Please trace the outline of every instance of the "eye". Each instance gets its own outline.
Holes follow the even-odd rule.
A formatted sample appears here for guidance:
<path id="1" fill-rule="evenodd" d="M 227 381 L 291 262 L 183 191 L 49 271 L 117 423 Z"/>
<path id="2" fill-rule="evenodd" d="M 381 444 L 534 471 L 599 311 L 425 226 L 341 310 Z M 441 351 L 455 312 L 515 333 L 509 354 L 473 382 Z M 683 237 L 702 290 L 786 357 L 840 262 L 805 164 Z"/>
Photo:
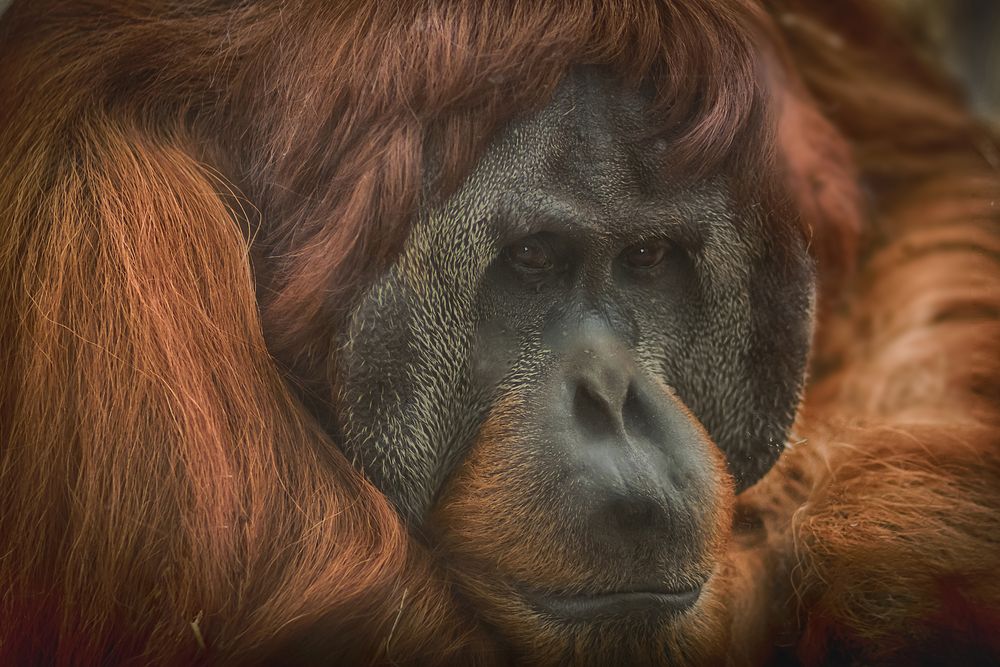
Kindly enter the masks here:
<path id="1" fill-rule="evenodd" d="M 670 248 L 670 244 L 662 240 L 653 240 L 632 245 L 624 250 L 621 256 L 624 263 L 630 268 L 636 270 L 647 270 L 658 266 L 663 260 Z"/>
<path id="2" fill-rule="evenodd" d="M 519 270 L 530 273 L 539 273 L 547 271 L 553 267 L 554 263 L 553 253 L 549 245 L 541 238 L 537 236 L 530 236 L 519 240 L 507 247 L 504 252 L 507 261 L 514 267 Z"/>

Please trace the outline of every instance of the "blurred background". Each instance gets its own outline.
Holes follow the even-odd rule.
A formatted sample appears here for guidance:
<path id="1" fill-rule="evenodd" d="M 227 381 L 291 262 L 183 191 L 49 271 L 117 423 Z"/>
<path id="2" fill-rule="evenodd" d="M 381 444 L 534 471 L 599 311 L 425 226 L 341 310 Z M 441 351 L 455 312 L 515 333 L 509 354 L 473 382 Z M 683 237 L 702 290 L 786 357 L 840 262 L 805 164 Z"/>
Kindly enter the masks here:
<path id="1" fill-rule="evenodd" d="M 899 14 L 901 22 L 914 37 L 927 57 L 937 61 L 956 78 L 965 90 L 973 109 L 990 120 L 1000 129 L 1000 0 L 874 0 L 887 5 Z"/>
<path id="2" fill-rule="evenodd" d="M 944 67 L 960 84 L 965 91 L 974 110 L 1000 128 L 1000 0 L 870 0 L 887 6 L 898 15 L 901 23 L 914 38 L 926 56 Z M 0 0 L 0 14 L 13 1 Z"/>

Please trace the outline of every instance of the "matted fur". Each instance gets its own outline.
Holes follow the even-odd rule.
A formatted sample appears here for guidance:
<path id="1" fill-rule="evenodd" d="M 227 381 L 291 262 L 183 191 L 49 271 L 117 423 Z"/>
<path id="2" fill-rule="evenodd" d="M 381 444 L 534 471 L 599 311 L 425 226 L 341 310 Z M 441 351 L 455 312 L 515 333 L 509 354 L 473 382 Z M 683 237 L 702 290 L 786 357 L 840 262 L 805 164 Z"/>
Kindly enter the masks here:
<path id="1" fill-rule="evenodd" d="M 779 643 L 815 663 L 841 654 L 890 661 L 957 644 L 974 657 L 995 651 L 1000 603 L 1000 467 L 997 437 L 1000 313 L 997 147 L 874 11 L 859 2 L 769 1 L 773 21 L 749 1 L 538 3 L 16 1 L 0 23 L 0 529 L 0 663 L 105 664 L 130 660 L 167 664 L 328 657 L 335 662 L 492 662 L 503 647 L 464 610 L 442 571 L 410 538 L 384 498 L 348 465 L 302 403 L 323 399 L 330 340 L 359 287 L 393 259 L 421 197 L 446 195 L 502 122 L 543 102 L 572 62 L 603 63 L 635 79 L 652 76 L 680 168 L 696 173 L 722 161 L 751 164 L 735 137 L 767 132 L 768 100 L 784 120 L 778 143 L 824 275 L 837 275 L 842 291 L 828 294 L 819 327 L 814 377 L 796 444 L 767 479 L 741 499 L 726 575 L 734 602 L 702 613 L 735 615 L 723 652 L 736 662 L 765 660 Z M 852 251 L 860 204 L 844 142 L 845 136 L 858 163 L 868 223 L 856 278 L 843 284 L 835 269 Z M 761 38 L 775 47 L 761 58 Z"/>

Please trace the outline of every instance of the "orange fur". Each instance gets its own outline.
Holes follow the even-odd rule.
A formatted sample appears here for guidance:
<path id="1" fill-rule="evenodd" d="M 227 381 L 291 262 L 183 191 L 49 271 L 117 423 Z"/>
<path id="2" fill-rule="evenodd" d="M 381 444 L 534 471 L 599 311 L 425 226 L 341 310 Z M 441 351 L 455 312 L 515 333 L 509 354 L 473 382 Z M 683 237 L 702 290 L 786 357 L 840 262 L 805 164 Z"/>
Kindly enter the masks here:
<path id="1" fill-rule="evenodd" d="M 998 657 L 1000 627 L 1000 442 L 1000 205 L 997 141 L 970 118 L 947 85 L 920 63 L 883 15 L 861 1 L 768 0 L 770 19 L 751 0 L 595 3 L 327 3 L 302 0 L 221 8 L 214 3 L 22 1 L 0 19 L 0 406 L 0 662 L 70 664 L 240 662 L 491 663 L 503 658 L 503 645 L 464 607 L 443 554 L 429 554 L 410 537 L 384 498 L 341 456 L 308 407 L 325 401 L 330 342 L 359 289 L 393 259 L 424 186 L 445 197 L 502 122 L 543 102 L 570 64 L 604 63 L 628 76 L 656 75 L 665 126 L 675 128 L 677 162 L 705 169 L 722 161 L 758 165 L 737 138 L 767 131 L 767 95 L 779 100 L 781 161 L 828 285 L 820 315 L 812 378 L 794 445 L 767 479 L 737 500 L 735 527 L 708 603 L 678 633 L 692 660 L 760 664 L 782 649 L 814 664 L 846 656 L 884 664 L 931 656 Z M 440 158 L 441 173 L 421 173 L 428 151 Z M 856 252 L 860 269 L 852 278 L 844 270 Z"/>
<path id="2" fill-rule="evenodd" d="M 1000 591 L 991 573 L 1000 570 L 1000 260 L 1000 187 L 995 138 L 964 113 L 947 86 L 913 60 L 882 18 L 853 2 L 835 17 L 821 17 L 803 2 L 781 2 L 777 16 L 799 58 L 799 72 L 854 148 L 862 181 L 868 184 L 871 225 L 862 245 L 863 268 L 821 316 L 812 384 L 798 428 L 801 443 L 793 447 L 764 482 L 741 499 L 746 513 L 760 512 L 773 574 L 788 594 L 788 626 L 778 632 L 807 665 L 848 658 L 876 664 L 946 663 L 971 664 L 1000 656 Z M 865 39 L 865 30 L 882 30 L 883 40 Z"/>
<path id="3" fill-rule="evenodd" d="M 729 571 L 720 571 L 705 588 L 697 612 L 683 615 L 649 642 L 646 635 L 634 633 L 628 622 L 567 634 L 564 628 L 549 623 L 532 605 L 520 586 L 528 585 L 537 590 L 572 591 L 597 587 L 610 590 L 627 583 L 603 561 L 594 562 L 589 540 L 600 539 L 589 526 L 552 520 L 551 506 L 560 502 L 554 490 L 561 488 L 551 476 L 538 472 L 549 470 L 541 456 L 537 461 L 531 445 L 545 439 L 544 434 L 526 432 L 523 426 L 530 408 L 515 397 L 507 397 L 495 405 L 468 457 L 443 493 L 431 524 L 462 589 L 489 623 L 502 629 L 519 659 L 536 664 L 601 664 L 609 647 L 615 656 L 630 655 L 629 662 L 657 664 L 657 656 L 671 655 L 673 664 L 712 664 L 722 661 L 728 646 L 731 620 L 726 604 L 731 584 Z M 717 483 L 714 504 L 706 509 L 711 532 L 703 546 L 686 559 L 689 572 L 675 573 L 679 580 L 709 568 L 726 552 L 732 515 L 732 485 L 723 456 L 700 427 L 703 448 L 710 453 Z M 697 422 L 676 398 L 670 398 L 692 421 Z"/>

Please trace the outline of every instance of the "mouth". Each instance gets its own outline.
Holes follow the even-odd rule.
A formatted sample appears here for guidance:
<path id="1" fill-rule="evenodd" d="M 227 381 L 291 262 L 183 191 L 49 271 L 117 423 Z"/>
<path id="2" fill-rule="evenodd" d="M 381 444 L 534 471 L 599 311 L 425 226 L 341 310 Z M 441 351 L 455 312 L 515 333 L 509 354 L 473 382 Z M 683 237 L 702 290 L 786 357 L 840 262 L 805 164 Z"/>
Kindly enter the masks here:
<path id="1" fill-rule="evenodd" d="M 533 597 L 533 601 L 537 609 L 545 614 L 571 621 L 588 621 L 613 618 L 679 614 L 693 607 L 699 598 L 702 590 L 701 585 L 693 588 L 681 590 L 651 590 L 575 595 L 542 595 Z"/>

